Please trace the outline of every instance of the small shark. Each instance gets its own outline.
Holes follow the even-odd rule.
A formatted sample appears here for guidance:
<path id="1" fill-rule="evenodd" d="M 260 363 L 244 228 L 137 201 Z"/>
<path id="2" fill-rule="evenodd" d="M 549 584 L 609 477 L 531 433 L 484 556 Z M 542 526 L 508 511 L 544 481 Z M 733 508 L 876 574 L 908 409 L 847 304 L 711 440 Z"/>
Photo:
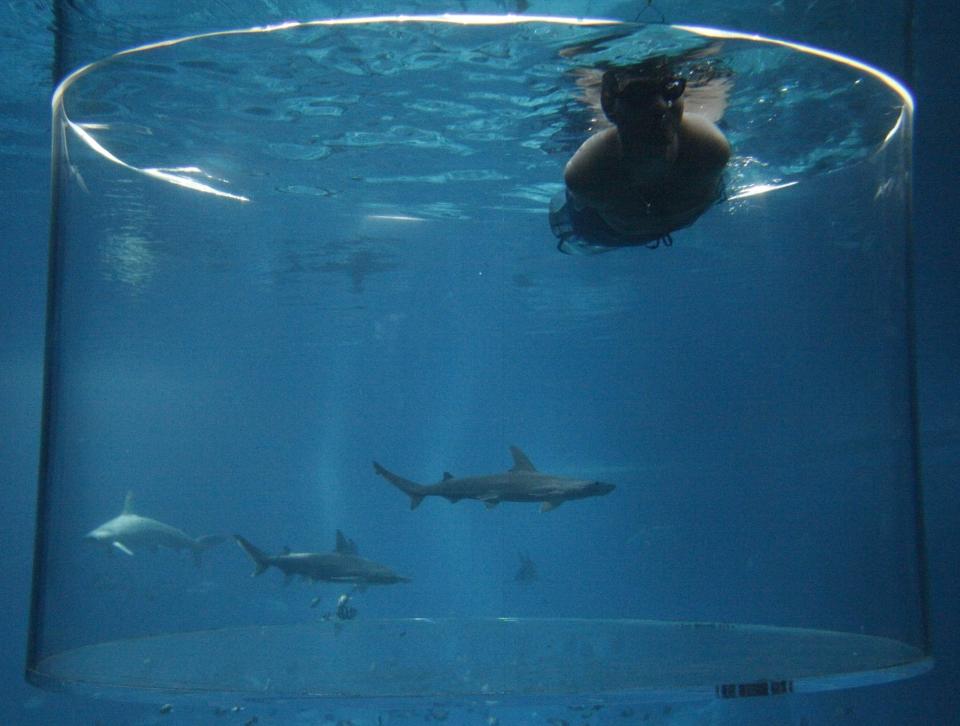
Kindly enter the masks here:
<path id="1" fill-rule="evenodd" d="M 519 555 L 520 561 L 520 565 L 514 577 L 515 581 L 523 583 L 529 583 L 538 579 L 537 569 L 535 563 L 526 553 L 520 552 Z"/>
<path id="2" fill-rule="evenodd" d="M 202 553 L 211 547 L 224 541 L 224 537 L 212 535 L 193 538 L 181 530 L 156 520 L 133 513 L 133 492 L 127 492 L 122 513 L 86 534 L 84 539 L 112 546 L 130 556 L 134 555 L 133 548 L 141 546 L 153 550 L 160 546 L 176 550 L 186 549 L 192 553 L 195 562 L 199 565 Z"/>
<path id="3" fill-rule="evenodd" d="M 484 502 L 489 509 L 503 501 L 526 502 L 541 502 L 540 511 L 545 512 L 556 508 L 565 501 L 607 494 L 615 489 L 614 485 L 597 481 L 576 479 L 545 474 L 538 472 L 527 456 L 517 446 L 511 446 L 510 450 L 515 466 L 501 474 L 456 478 L 448 472 L 444 473 L 442 481 L 431 485 L 421 485 L 405 479 L 387 470 L 377 462 L 373 462 L 374 471 L 408 495 L 411 500 L 411 509 L 415 509 L 426 496 L 441 496 L 454 503 L 462 499 L 474 499 Z"/>
<path id="4" fill-rule="evenodd" d="M 387 567 L 359 556 L 356 545 L 337 529 L 336 538 L 336 550 L 331 553 L 293 552 L 285 548 L 284 554 L 268 555 L 239 535 L 234 535 L 234 539 L 256 566 L 251 576 L 258 576 L 272 566 L 276 567 L 288 577 L 296 575 L 312 581 L 343 582 L 352 583 L 362 586 L 375 584 L 380 585 L 409 582 L 410 578 L 399 575 Z"/>

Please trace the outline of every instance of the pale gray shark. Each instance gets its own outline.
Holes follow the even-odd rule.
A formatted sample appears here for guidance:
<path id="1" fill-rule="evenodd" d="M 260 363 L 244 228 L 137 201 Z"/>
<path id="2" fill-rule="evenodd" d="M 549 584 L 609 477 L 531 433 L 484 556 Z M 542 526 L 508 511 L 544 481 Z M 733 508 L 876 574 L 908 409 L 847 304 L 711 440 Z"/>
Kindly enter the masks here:
<path id="1" fill-rule="evenodd" d="M 331 553 L 292 552 L 287 549 L 280 555 L 268 555 L 239 535 L 234 535 L 234 539 L 254 563 L 255 568 L 251 576 L 260 575 L 273 565 L 288 577 L 296 575 L 312 581 L 343 582 L 359 585 L 382 585 L 409 582 L 410 578 L 402 576 L 385 566 L 359 556 L 356 545 L 337 530 L 335 551 Z"/>
<path id="2" fill-rule="evenodd" d="M 614 485 L 592 480 L 576 479 L 545 474 L 537 471 L 527 456 L 516 446 L 511 446 L 510 450 L 515 465 L 509 470 L 500 474 L 456 478 L 448 472 L 444 473 L 442 481 L 431 485 L 421 485 L 403 478 L 387 470 L 377 462 L 373 462 L 374 471 L 408 495 L 411 501 L 411 509 L 415 509 L 426 496 L 441 496 L 454 503 L 462 499 L 474 499 L 484 502 L 489 509 L 503 501 L 524 502 L 541 502 L 540 512 L 550 511 L 566 501 L 604 495 L 614 490 Z"/>
<path id="3" fill-rule="evenodd" d="M 215 535 L 192 538 L 180 529 L 153 519 L 134 514 L 132 492 L 127 492 L 122 513 L 86 534 L 85 539 L 114 547 L 128 555 L 134 556 L 134 548 L 144 547 L 153 550 L 160 546 L 176 550 L 189 549 L 198 565 L 204 551 L 224 541 L 224 537 Z"/>

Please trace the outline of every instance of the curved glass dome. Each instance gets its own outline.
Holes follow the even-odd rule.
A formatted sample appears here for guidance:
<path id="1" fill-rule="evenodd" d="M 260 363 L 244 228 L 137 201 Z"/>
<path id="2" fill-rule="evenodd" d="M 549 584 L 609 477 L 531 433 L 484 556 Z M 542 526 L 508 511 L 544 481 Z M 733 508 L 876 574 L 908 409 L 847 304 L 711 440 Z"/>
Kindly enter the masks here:
<path id="1" fill-rule="evenodd" d="M 322 20 L 197 35 L 126 50 L 73 72 L 54 95 L 55 201 L 43 459 L 29 677 L 42 685 L 127 697 L 225 695 L 256 699 L 594 703 L 740 697 L 848 687 L 908 677 L 929 667 L 918 545 L 906 287 L 910 96 L 893 78 L 851 59 L 794 44 L 711 29 L 566 18 L 450 15 Z M 687 110 L 714 118 L 734 148 L 726 174 L 726 203 L 710 210 L 668 251 L 628 250 L 585 260 L 559 255 L 547 221 L 548 201 L 563 188 L 563 164 L 600 125 L 596 82 L 604 69 L 669 54 L 687 81 Z M 363 553 L 413 579 L 368 590 L 320 573 L 317 598 L 258 573 L 303 554 L 358 555 L 324 547 L 341 527 L 362 543 Z M 500 502 L 509 473 L 501 451 L 516 441 L 559 482 L 612 482 L 603 495 L 547 507 Z M 389 479 L 419 504 L 419 485 L 450 469 L 489 488 L 471 497 L 448 492 L 416 508 L 370 469 L 373 459 L 405 473 Z M 187 568 L 167 547 L 192 550 L 199 567 Z M 513 472 L 535 468 L 515 452 Z M 139 504 L 116 510 L 130 488 Z"/>

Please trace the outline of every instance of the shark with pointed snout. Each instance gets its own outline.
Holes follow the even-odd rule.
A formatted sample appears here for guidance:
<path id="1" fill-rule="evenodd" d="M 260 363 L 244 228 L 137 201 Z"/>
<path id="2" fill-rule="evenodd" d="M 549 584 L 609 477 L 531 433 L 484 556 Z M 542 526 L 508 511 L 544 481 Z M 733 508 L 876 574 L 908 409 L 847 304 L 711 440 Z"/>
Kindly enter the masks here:
<path id="1" fill-rule="evenodd" d="M 287 549 L 283 554 L 270 556 L 239 535 L 234 535 L 235 541 L 254 563 L 255 568 L 251 576 L 260 575 L 272 566 L 277 568 L 288 577 L 297 576 L 313 581 L 352 583 L 362 587 L 368 585 L 384 585 L 411 581 L 385 566 L 359 556 L 356 545 L 337 530 L 335 551 L 331 553 L 292 552 Z"/>
<path id="2" fill-rule="evenodd" d="M 474 499 L 484 502 L 489 509 L 503 501 L 522 502 L 541 502 L 540 511 L 545 512 L 554 509 L 566 501 L 604 495 L 614 490 L 614 485 L 594 480 L 578 479 L 551 475 L 539 472 L 524 453 L 514 445 L 510 450 L 515 465 L 505 473 L 458 478 L 445 471 L 441 482 L 430 485 L 421 485 L 403 478 L 387 470 L 377 462 L 373 462 L 374 471 L 410 497 L 411 509 L 415 509 L 426 496 L 440 496 L 454 503 L 464 499 Z"/>
<path id="3" fill-rule="evenodd" d="M 177 528 L 151 518 L 141 516 L 133 512 L 133 499 L 132 492 L 127 492 L 122 513 L 86 534 L 84 539 L 115 548 L 133 557 L 135 548 L 145 548 L 154 550 L 158 547 L 164 547 L 175 550 L 187 550 L 191 552 L 196 563 L 200 564 L 201 556 L 207 549 L 224 541 L 225 537 L 213 535 L 194 538 Z"/>

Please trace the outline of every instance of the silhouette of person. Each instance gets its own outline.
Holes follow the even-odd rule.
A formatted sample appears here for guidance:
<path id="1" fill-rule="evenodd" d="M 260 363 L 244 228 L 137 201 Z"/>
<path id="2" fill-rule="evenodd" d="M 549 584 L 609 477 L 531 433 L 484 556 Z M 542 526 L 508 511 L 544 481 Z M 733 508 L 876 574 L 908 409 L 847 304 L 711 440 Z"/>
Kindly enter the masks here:
<path id="1" fill-rule="evenodd" d="M 600 108 L 612 125 L 597 132 L 584 142 L 566 164 L 564 175 L 566 190 L 551 204 L 550 223 L 561 251 L 569 253 L 593 253 L 626 246 L 672 244 L 671 233 L 694 223 L 712 205 L 722 198 L 722 174 L 731 154 L 728 141 L 709 116 L 720 117 L 726 98 L 724 89 L 719 114 L 685 112 L 686 79 L 673 73 L 668 58 L 661 56 L 630 66 L 610 69 L 603 73 L 600 85 Z"/>

